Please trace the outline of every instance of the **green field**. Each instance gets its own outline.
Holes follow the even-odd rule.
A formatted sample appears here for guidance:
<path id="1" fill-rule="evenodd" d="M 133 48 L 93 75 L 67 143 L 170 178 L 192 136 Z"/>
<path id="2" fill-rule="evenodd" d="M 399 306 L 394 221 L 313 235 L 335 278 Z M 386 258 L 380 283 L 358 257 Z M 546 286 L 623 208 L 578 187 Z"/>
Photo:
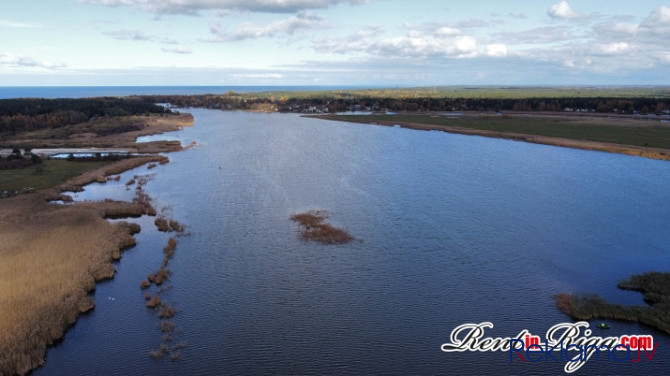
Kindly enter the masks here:
<path id="1" fill-rule="evenodd" d="M 596 141 L 619 144 L 670 149 L 670 124 L 657 121 L 612 119 L 608 118 L 587 118 L 535 116 L 443 116 L 409 115 L 328 115 L 323 117 L 333 120 L 367 123 L 413 123 L 442 126 L 449 126 L 502 132 L 565 138 L 570 139 Z"/>
<path id="2" fill-rule="evenodd" d="M 43 189 L 52 187 L 61 183 L 88 170 L 99 167 L 107 163 L 94 161 L 88 162 L 73 162 L 57 159 L 44 160 L 43 163 L 20 169 L 4 170 L 0 170 L 0 191 L 21 191 L 25 188 Z"/>

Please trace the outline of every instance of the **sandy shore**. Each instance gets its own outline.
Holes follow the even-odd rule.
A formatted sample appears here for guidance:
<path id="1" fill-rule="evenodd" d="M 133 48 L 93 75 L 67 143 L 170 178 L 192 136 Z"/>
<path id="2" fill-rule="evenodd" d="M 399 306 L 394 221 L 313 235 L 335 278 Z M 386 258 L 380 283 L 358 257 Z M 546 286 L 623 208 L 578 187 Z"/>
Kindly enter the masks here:
<path id="1" fill-rule="evenodd" d="M 62 191 L 81 189 L 83 185 L 97 181 L 105 181 L 107 176 L 114 175 L 150 162 L 165 163 L 167 158 L 159 154 L 144 157 L 122 160 L 82 174 L 56 187 L 32 194 L 21 195 L 0 201 L 0 340 L 0 375 L 25 374 L 43 364 L 47 347 L 63 336 L 68 327 L 74 323 L 78 315 L 93 308 L 95 304 L 88 294 L 95 289 L 95 282 L 114 277 L 115 269 L 111 261 L 120 259 L 121 251 L 135 245 L 133 234 L 139 231 L 139 226 L 123 222 L 111 224 L 106 218 L 137 217 L 147 212 L 146 204 L 110 201 L 78 203 L 70 205 L 48 204 L 48 200 L 63 198 Z M 155 119 L 155 125 L 141 133 L 152 134 L 179 129 L 183 126 L 192 124 L 192 116 L 186 114 L 178 119 Z M 116 139 L 134 141 L 140 134 L 129 132 Z"/>

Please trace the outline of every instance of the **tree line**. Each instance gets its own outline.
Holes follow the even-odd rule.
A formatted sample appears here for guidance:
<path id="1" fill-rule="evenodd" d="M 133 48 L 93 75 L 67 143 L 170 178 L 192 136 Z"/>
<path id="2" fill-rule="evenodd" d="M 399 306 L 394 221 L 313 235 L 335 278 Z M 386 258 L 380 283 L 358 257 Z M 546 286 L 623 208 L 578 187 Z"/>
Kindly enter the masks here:
<path id="1" fill-rule="evenodd" d="M 103 97 L 97 98 L 72 99 L 68 98 L 56 99 L 44 99 L 24 98 L 0 100 L 0 133 L 9 132 L 21 132 L 37 130 L 47 128 L 55 128 L 82 123 L 97 117 L 106 116 L 110 117 L 167 113 L 171 111 L 161 106 L 136 98 L 124 98 Z"/>
<path id="2" fill-rule="evenodd" d="M 381 97 L 363 94 L 337 95 L 330 93 L 315 92 L 308 96 L 301 92 L 294 94 L 290 93 L 276 93 L 246 94 L 228 93 L 221 95 L 164 95 L 142 96 L 142 99 L 148 103 L 166 103 L 178 107 L 195 107 L 228 110 L 254 110 L 271 107 L 274 111 L 285 112 L 336 112 L 357 110 L 372 111 L 423 112 L 434 111 L 575 111 L 586 112 L 632 114 L 667 114 L 670 109 L 670 97 L 584 97 L 580 96 L 570 97 L 489 98 L 485 97 Z"/>

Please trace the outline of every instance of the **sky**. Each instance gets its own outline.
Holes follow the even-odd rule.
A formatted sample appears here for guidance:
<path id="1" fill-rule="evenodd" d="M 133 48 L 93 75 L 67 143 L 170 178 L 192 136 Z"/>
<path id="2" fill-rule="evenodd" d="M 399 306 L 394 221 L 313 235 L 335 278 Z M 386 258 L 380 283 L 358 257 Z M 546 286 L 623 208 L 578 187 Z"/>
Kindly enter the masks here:
<path id="1" fill-rule="evenodd" d="M 466 1 L 438 0 L 25 0 L 0 0 L 0 86 L 91 86 L 204 85 L 208 86 L 259 85 L 431 86 L 436 85 L 670 85 L 670 2 L 645 0 L 631 1 L 488 0 Z"/>

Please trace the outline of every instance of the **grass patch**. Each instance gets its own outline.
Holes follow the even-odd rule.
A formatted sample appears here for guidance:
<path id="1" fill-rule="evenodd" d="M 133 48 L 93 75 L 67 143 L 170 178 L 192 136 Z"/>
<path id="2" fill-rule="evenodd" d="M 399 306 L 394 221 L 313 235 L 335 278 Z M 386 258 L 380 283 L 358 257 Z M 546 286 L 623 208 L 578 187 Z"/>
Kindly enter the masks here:
<path id="1" fill-rule="evenodd" d="M 42 189 L 52 187 L 63 183 L 69 179 L 79 175 L 86 171 L 101 167 L 109 162 L 98 162 L 94 161 L 86 162 L 77 162 L 55 159 L 45 160 L 41 163 L 23 169 L 11 170 L 0 170 L 0 190 L 13 190 L 22 191 L 26 188 Z"/>
<path id="2" fill-rule="evenodd" d="M 329 216 L 328 212 L 320 210 L 294 214 L 289 218 L 292 220 L 299 223 L 303 228 L 301 232 L 301 237 L 303 240 L 319 242 L 325 244 L 344 244 L 354 240 L 354 237 L 345 230 L 334 227 L 329 224 L 324 222 Z"/>

